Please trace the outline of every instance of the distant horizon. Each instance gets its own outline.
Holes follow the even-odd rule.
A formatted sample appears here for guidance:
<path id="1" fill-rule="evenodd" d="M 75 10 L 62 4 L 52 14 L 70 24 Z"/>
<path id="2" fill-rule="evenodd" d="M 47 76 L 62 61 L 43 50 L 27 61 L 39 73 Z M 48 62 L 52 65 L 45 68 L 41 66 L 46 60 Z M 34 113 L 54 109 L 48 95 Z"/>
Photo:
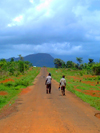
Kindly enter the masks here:
<path id="1" fill-rule="evenodd" d="M 24 56 L 23 55 L 19 54 L 20 55 L 23 57 L 25 57 L 30 55 L 43 54 L 47 54 L 51 55 L 55 60 L 57 58 L 62 60 L 66 63 L 68 61 L 72 61 L 76 63 L 78 63 L 76 59 L 76 57 L 72 56 L 67 56 L 70 57 L 67 59 L 62 59 L 65 58 L 61 56 L 55 57 L 51 54 L 47 53 L 36 53 L 32 54 L 32 53 Z M 84 62 L 84 58 L 81 56 L 76 56 L 78 57 L 82 57 L 83 58 L 83 62 L 81 63 L 85 64 L 84 63 L 88 63 L 89 61 L 88 60 L 89 58 L 86 58 L 85 56 L 85 62 Z M 13 58 L 19 58 L 19 56 L 15 57 L 11 57 L 7 58 L 0 58 L 2 59 L 6 59 L 7 60 Z M 96 63 L 97 61 L 99 64 L 100 60 L 100 59 L 95 59 L 92 58 L 90 58 L 94 60 L 93 61 Z M 70 58 L 71 58 L 72 59 L 68 59 Z M 86 62 L 86 60 L 87 60 L 87 61 Z"/>

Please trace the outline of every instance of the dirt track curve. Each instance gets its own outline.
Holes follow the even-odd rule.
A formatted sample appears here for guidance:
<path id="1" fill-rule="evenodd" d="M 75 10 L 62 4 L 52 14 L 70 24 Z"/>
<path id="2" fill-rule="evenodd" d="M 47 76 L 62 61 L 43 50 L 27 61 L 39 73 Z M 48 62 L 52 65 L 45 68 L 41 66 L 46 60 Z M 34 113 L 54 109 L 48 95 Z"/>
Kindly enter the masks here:
<path id="1" fill-rule="evenodd" d="M 82 101 L 73 94 L 67 91 L 66 92 L 66 96 L 61 96 L 61 92 L 58 89 L 58 84 L 56 81 L 52 80 L 52 93 L 50 94 L 46 94 L 45 87 L 45 77 L 47 76 L 47 72 L 46 68 L 42 68 L 40 73 L 36 78 L 33 86 L 30 87 L 30 91 L 24 95 L 20 95 L 17 101 L 17 103 L 12 112 L 7 116 L 1 119 L 0 120 L 0 133 L 100 133 L 100 119 L 96 118 L 94 115 L 99 112 Z"/>

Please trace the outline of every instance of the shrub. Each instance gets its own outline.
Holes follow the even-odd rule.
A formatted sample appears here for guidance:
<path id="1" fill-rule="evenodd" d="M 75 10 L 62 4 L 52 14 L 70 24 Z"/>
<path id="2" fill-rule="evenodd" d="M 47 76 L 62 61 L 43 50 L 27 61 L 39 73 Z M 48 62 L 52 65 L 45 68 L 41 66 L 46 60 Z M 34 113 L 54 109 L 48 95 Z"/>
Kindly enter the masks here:
<path id="1" fill-rule="evenodd" d="M 83 76 L 82 70 L 80 73 L 80 76 Z"/>
<path id="2" fill-rule="evenodd" d="M 94 65 L 93 64 L 92 69 L 95 74 L 96 75 L 100 75 L 100 63 Z"/>
<path id="3" fill-rule="evenodd" d="M 19 61 L 19 71 L 22 73 L 24 73 L 24 62 L 23 61 Z"/>
<path id="4" fill-rule="evenodd" d="M 2 84 L 4 84 L 4 85 L 9 87 L 14 86 L 14 82 L 10 81 Z"/>
<path id="5" fill-rule="evenodd" d="M 9 71 L 11 74 L 12 75 L 13 75 L 15 70 L 12 66 Z"/>

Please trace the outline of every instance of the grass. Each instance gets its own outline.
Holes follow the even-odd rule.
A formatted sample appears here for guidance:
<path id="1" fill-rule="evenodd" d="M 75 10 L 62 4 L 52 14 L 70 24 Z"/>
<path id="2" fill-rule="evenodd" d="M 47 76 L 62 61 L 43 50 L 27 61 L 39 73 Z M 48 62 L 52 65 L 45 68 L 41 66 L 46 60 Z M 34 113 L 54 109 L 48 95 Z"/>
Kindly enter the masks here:
<path id="1" fill-rule="evenodd" d="M 22 88 L 26 88 L 26 87 L 31 85 L 34 83 L 32 83 L 37 75 L 39 74 L 40 70 L 40 68 L 36 68 L 38 67 L 34 68 L 26 73 L 26 74 L 20 76 L 22 77 L 17 78 L 19 77 L 15 77 L 13 76 L 9 78 L 12 78 L 14 81 L 15 82 L 11 81 L 4 83 L 0 83 L 0 92 L 1 92 L 3 91 L 8 93 L 8 95 L 3 95 L 5 96 L 1 95 L 3 96 L 0 95 L 0 108 L 1 108 L 7 104 L 9 103 L 13 103 L 18 96 L 19 93 L 21 92 Z"/>
<path id="2" fill-rule="evenodd" d="M 56 80 L 58 82 L 60 82 L 60 80 L 62 77 L 62 75 L 65 75 L 66 81 L 67 83 L 66 88 L 67 90 L 72 92 L 73 93 L 78 97 L 84 101 L 85 102 L 89 103 L 90 105 L 98 110 L 100 110 L 100 97 L 96 97 L 95 95 L 95 97 L 93 96 L 97 93 L 96 92 L 91 95 L 84 94 L 84 91 L 87 90 L 91 91 L 92 90 L 100 90 L 100 84 L 95 84 L 100 81 L 100 76 L 97 76 L 87 75 L 87 71 L 86 73 L 85 70 L 75 70 L 60 68 L 59 69 L 55 68 L 48 68 L 48 73 L 49 71 L 52 75 L 52 78 Z M 77 91 L 76 89 L 82 90 L 80 91 L 82 92 Z M 93 81 L 94 85 L 94 86 L 91 84 Z M 86 80 L 86 84 L 85 82 Z"/>

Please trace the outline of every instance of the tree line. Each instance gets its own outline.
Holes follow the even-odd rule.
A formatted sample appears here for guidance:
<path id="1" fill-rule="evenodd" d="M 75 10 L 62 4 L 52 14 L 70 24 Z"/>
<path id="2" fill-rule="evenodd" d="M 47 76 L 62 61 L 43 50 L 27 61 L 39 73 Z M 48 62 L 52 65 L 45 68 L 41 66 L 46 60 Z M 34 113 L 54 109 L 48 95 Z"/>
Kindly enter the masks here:
<path id="1" fill-rule="evenodd" d="M 75 70 L 76 69 L 80 70 L 85 69 L 89 72 L 93 74 L 100 75 L 100 63 L 96 63 L 95 64 L 94 59 L 89 58 L 88 61 L 88 63 L 81 63 L 83 62 L 83 58 L 79 57 L 76 57 L 76 59 L 78 63 L 74 63 L 73 61 L 67 61 L 66 63 L 62 60 L 57 58 L 55 59 L 54 60 L 55 68 L 70 68 Z"/>
<path id="2" fill-rule="evenodd" d="M 14 58 L 11 58 L 11 60 L 9 62 L 4 59 L 1 59 L 0 62 L 0 78 L 7 76 L 13 75 L 17 76 L 21 74 L 24 74 L 26 70 L 27 71 L 32 65 L 33 67 L 32 63 L 31 63 L 28 61 L 24 61 L 24 59 L 20 54 L 19 56 L 19 60 L 18 61 L 14 61 Z"/>

